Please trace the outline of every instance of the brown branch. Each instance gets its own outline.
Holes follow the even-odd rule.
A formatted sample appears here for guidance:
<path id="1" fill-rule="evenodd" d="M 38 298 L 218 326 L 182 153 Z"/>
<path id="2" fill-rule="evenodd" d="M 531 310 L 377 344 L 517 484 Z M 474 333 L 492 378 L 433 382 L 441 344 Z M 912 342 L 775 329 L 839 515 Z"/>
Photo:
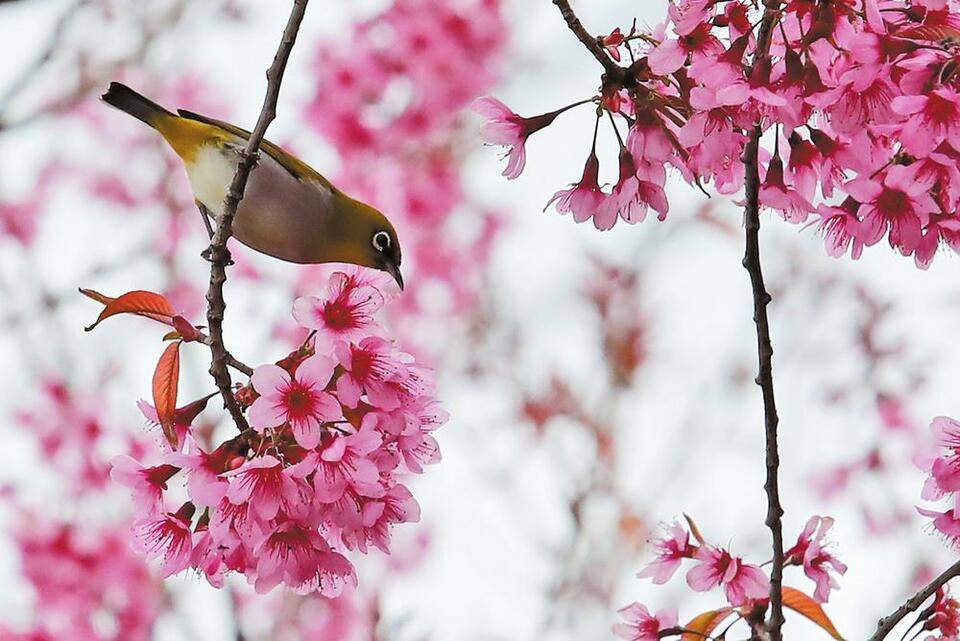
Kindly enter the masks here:
<path id="1" fill-rule="evenodd" d="M 211 363 L 209 371 L 221 393 L 226 407 L 241 433 L 249 427 L 234 395 L 231 377 L 227 367 L 229 354 L 224 344 L 222 324 L 226 307 L 223 294 L 227 266 L 232 262 L 226 243 L 232 234 L 232 227 L 239 203 L 243 198 L 248 178 L 259 156 L 259 148 L 268 127 L 276 116 L 276 110 L 282 78 L 309 0 L 295 0 L 274 60 L 267 72 L 267 89 L 260 115 L 244 149 L 240 153 L 240 160 L 217 219 L 217 226 L 207 251 L 207 258 L 211 263 L 209 287 L 207 294 L 207 319 L 210 335 Z"/>
<path id="2" fill-rule="evenodd" d="M 750 275 L 758 349 L 759 370 L 755 381 L 761 387 L 764 409 L 766 478 L 764 488 L 767 498 L 767 509 L 765 524 L 771 531 L 773 552 L 770 581 L 770 616 L 768 626 L 770 641 L 781 641 L 783 624 L 782 581 L 784 558 L 782 527 L 783 508 L 780 502 L 778 478 L 779 459 L 778 446 L 778 417 L 775 401 L 772 368 L 773 347 L 771 341 L 767 307 L 772 298 L 765 288 L 760 257 L 759 234 L 760 227 L 759 208 L 759 151 L 762 127 L 759 121 L 750 132 L 742 157 L 745 167 L 745 190 L 746 202 L 744 220 L 746 241 L 743 265 Z M 779 0 L 767 0 L 753 60 L 754 67 L 768 56 L 772 33 L 778 16 Z"/>
<path id="3" fill-rule="evenodd" d="M 626 70 L 613 61 L 600 43 L 599 39 L 588 32 L 574 12 L 570 5 L 569 0 L 552 0 L 560 11 L 561 15 L 570 29 L 604 68 L 607 75 L 613 80 L 621 80 Z"/>
<path id="4" fill-rule="evenodd" d="M 253 368 L 247 365 L 243 362 L 237 359 L 228 351 L 226 354 L 226 364 L 249 377 L 253 375 Z M 209 336 L 203 332 L 198 330 L 199 342 L 211 347 L 212 342 Z"/>
<path id="5" fill-rule="evenodd" d="M 916 593 L 895 611 L 889 615 L 879 620 L 877 630 L 868 641 L 882 641 L 904 617 L 916 610 L 931 596 L 949 581 L 960 575 L 960 560 L 952 565 L 940 575 Z"/>

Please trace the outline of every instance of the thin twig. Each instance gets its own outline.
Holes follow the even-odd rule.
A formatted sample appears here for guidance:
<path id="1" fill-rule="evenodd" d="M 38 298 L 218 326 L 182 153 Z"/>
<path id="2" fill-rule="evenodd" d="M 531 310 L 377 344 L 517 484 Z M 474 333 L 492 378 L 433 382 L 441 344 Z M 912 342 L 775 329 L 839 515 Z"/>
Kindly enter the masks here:
<path id="1" fill-rule="evenodd" d="M 960 575 L 960 562 L 959 560 L 911 597 L 893 613 L 879 620 L 877 630 L 868 641 L 882 641 L 904 617 L 916 610 L 931 596 L 939 589 L 952 579 Z"/>
<path id="2" fill-rule="evenodd" d="M 217 385 L 227 409 L 241 432 L 249 427 L 234 395 L 231 377 L 227 366 L 229 354 L 224 344 L 223 331 L 223 320 L 226 307 L 223 294 L 227 266 L 231 263 L 231 256 L 226 244 L 232 233 L 233 222 L 239 204 L 243 197 L 249 176 L 259 157 L 259 148 L 268 127 L 276 116 L 276 110 L 282 78 L 309 0 L 295 0 L 274 60 L 267 72 L 267 87 L 265 99 L 257 123 L 240 155 L 240 160 L 217 219 L 217 227 L 207 251 L 207 257 L 211 264 L 209 287 L 207 294 L 207 319 L 210 335 L 211 363 L 209 371 Z"/>
<path id="3" fill-rule="evenodd" d="M 782 527 L 783 508 L 780 502 L 778 478 L 779 458 L 777 438 L 779 421 L 775 403 L 772 368 L 772 348 L 767 307 L 772 298 L 765 288 L 761 265 L 759 239 L 760 222 L 759 213 L 759 150 L 762 127 L 758 121 L 750 132 L 742 157 L 745 167 L 745 192 L 746 200 L 744 220 L 746 241 L 743 265 L 750 275 L 758 349 L 759 370 L 755 381 L 761 387 L 764 409 L 766 478 L 764 488 L 767 498 L 766 526 L 771 530 L 773 553 L 770 581 L 770 615 L 768 627 L 770 641 L 781 641 L 783 624 L 782 577 L 784 558 Z M 772 33 L 778 14 L 779 0 L 767 0 L 753 60 L 753 65 L 761 64 L 768 55 Z"/>
<path id="4" fill-rule="evenodd" d="M 591 35 L 585 28 L 571 7 L 568 0 L 553 0 L 569 28 L 600 63 L 607 74 L 612 79 L 619 79 L 625 73 L 625 69 L 613 61 L 599 42 L 598 38 Z"/>

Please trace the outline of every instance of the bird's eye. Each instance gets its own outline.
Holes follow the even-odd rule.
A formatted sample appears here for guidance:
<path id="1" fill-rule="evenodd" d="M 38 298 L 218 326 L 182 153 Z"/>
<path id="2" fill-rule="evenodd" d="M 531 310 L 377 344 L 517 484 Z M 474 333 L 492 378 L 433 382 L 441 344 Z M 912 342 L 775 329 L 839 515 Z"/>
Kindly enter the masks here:
<path id="1" fill-rule="evenodd" d="M 391 242 L 390 235 L 385 231 L 377 231 L 372 238 L 372 244 L 375 249 L 381 252 L 385 252 L 390 248 Z"/>

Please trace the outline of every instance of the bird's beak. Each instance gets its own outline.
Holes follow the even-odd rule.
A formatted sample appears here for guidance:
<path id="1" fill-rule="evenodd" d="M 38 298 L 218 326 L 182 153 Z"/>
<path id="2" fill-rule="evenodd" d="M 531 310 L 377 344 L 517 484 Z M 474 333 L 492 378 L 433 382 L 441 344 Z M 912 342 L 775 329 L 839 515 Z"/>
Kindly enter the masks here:
<path id="1" fill-rule="evenodd" d="M 398 266 L 391 261 L 388 261 L 386 264 L 385 269 L 395 280 L 399 287 L 401 291 L 404 289 L 404 283 L 402 275 Z"/>

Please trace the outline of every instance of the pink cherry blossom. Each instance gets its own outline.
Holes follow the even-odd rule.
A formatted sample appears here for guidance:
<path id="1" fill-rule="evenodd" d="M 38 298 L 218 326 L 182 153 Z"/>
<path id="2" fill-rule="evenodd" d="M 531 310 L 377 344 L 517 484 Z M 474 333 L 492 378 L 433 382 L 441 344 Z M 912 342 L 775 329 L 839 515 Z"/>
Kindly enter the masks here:
<path id="1" fill-rule="evenodd" d="M 826 538 L 828 532 L 833 524 L 833 518 L 814 516 L 809 519 L 795 545 L 785 552 L 786 562 L 802 565 L 805 573 L 817 585 L 813 596 L 818 602 L 825 603 L 829 600 L 830 590 L 840 587 L 831 572 L 841 575 L 846 572 L 847 566 L 838 560 L 829 549 L 830 545 Z"/>
<path id="2" fill-rule="evenodd" d="M 689 532 L 679 523 L 675 522 L 670 525 L 668 535 L 654 540 L 653 544 L 656 550 L 656 558 L 644 567 L 637 576 L 641 578 L 651 578 L 654 584 L 663 584 L 669 580 L 680 566 L 682 559 L 687 558 L 693 558 L 696 552 L 696 546 L 691 546 L 689 541 L 690 537 Z"/>
<path id="3" fill-rule="evenodd" d="M 914 156 L 923 157 L 928 155 L 944 141 L 950 142 L 954 148 L 960 149 L 960 96 L 954 88 L 944 87 L 934 90 L 926 95 L 900 96 L 894 98 L 891 104 L 893 111 L 908 118 L 902 129 L 902 143 L 907 151 Z"/>
<path id="4" fill-rule="evenodd" d="M 480 134 L 486 143 L 507 147 L 508 164 L 503 173 L 508 179 L 514 179 L 520 175 L 525 167 L 526 159 L 525 143 L 529 136 L 552 123 L 561 110 L 528 118 L 521 117 L 513 112 L 498 99 L 487 96 L 476 99 L 472 104 L 473 110 L 487 120 Z"/>
<path id="5" fill-rule="evenodd" d="M 766 176 L 759 192 L 759 200 L 762 205 L 778 210 L 788 222 L 800 223 L 805 221 L 809 214 L 814 208 L 812 204 L 798 192 L 785 184 L 784 179 L 784 173 L 782 161 L 778 158 L 774 158 L 769 164 Z"/>
<path id="6" fill-rule="evenodd" d="M 351 549 L 355 548 L 365 552 L 370 543 L 385 553 L 389 553 L 392 526 L 399 523 L 416 522 L 420 521 L 420 507 L 410 491 L 403 484 L 397 484 L 380 497 L 363 501 L 361 512 L 361 521 L 352 528 L 345 528 L 342 537 L 345 545 Z"/>
<path id="7" fill-rule="evenodd" d="M 712 32 L 712 24 L 701 22 L 677 40 L 667 38 L 648 53 L 648 62 L 652 72 L 658 75 L 672 74 L 682 67 L 688 58 L 693 61 L 722 53 L 725 49 L 720 41 Z M 673 15 L 676 11 L 676 5 L 670 5 L 669 10 Z"/>
<path id="8" fill-rule="evenodd" d="M 298 593 L 318 592 L 329 599 L 338 597 L 347 585 L 355 586 L 357 581 L 353 567 L 345 557 L 331 550 L 326 542 L 315 529 L 288 520 L 268 533 L 254 549 L 257 565 L 255 586 L 258 593 L 267 593 L 281 581 Z"/>
<path id="9" fill-rule="evenodd" d="M 379 337 L 367 337 L 358 344 L 339 344 L 336 349 L 336 355 L 345 372 L 336 381 L 337 399 L 347 407 L 356 408 L 362 394 L 366 393 L 372 405 L 376 406 L 391 405 L 396 402 L 395 397 L 387 387 L 386 382 L 400 368 L 401 363 L 395 359 L 393 345 L 388 341 Z"/>
<path id="10" fill-rule="evenodd" d="M 247 505 L 249 509 L 253 509 L 264 520 L 272 520 L 281 511 L 289 516 L 299 514 L 310 501 L 310 488 L 301 478 L 297 478 L 295 468 L 285 468 L 277 458 L 268 454 L 251 460 L 236 470 L 224 474 L 232 480 L 225 496 L 235 505 Z"/>
<path id="11" fill-rule="evenodd" d="M 946 451 L 939 456 L 935 458 L 930 469 L 930 475 L 942 496 L 951 493 L 960 492 L 960 423 L 950 418 L 941 416 L 934 418 L 931 424 L 931 429 L 935 438 L 935 444 Z"/>
<path id="12" fill-rule="evenodd" d="M 924 622 L 922 629 L 926 631 L 935 632 L 940 636 L 928 635 L 925 639 L 948 641 L 957 639 L 960 635 L 960 603 L 948 593 L 949 588 L 945 586 L 937 590 L 932 608 L 933 612 Z"/>
<path id="13" fill-rule="evenodd" d="M 848 196 L 840 206 L 819 205 L 818 213 L 821 217 L 817 228 L 823 233 L 828 255 L 834 257 L 843 256 L 849 249 L 851 258 L 858 259 L 862 254 L 864 244 L 857 236 L 860 229 L 860 220 L 857 215 L 860 205 L 857 201 Z"/>
<path id="14" fill-rule="evenodd" d="M 651 164 L 645 163 L 639 167 L 634 163 L 633 154 L 625 147 L 620 154 L 620 178 L 594 216 L 594 225 L 600 230 L 609 230 L 614 226 L 618 217 L 629 223 L 642 222 L 645 218 L 648 206 L 658 211 L 658 220 L 664 220 L 668 210 L 667 201 L 656 170 Z M 664 172 L 661 166 L 659 172 Z"/>
<path id="15" fill-rule="evenodd" d="M 858 237 L 866 245 L 872 245 L 888 233 L 890 246 L 898 248 L 904 255 L 909 255 L 915 250 L 921 239 L 921 229 L 929 219 L 929 215 L 938 209 L 929 194 L 929 186 L 916 180 L 915 170 L 906 167 L 894 166 L 887 171 L 882 183 L 871 179 L 861 178 L 850 182 L 844 188 L 862 204 L 859 212 L 861 223 Z"/>
<path id="16" fill-rule="evenodd" d="M 722 586 L 731 605 L 738 606 L 745 604 L 748 600 L 765 598 L 768 594 L 770 587 L 768 578 L 758 566 L 744 563 L 741 558 L 732 556 L 727 550 L 703 544 L 698 550 L 695 557 L 699 564 L 687 572 L 686 578 L 688 585 L 694 590 L 700 592 L 710 590 L 718 586 Z"/>
<path id="17" fill-rule="evenodd" d="M 948 542 L 950 546 L 955 548 L 960 547 L 960 518 L 957 517 L 954 509 L 943 511 L 931 510 L 923 508 L 917 507 L 917 512 L 922 515 L 932 519 L 931 524 L 934 529 Z"/>
<path id="18" fill-rule="evenodd" d="M 164 579 L 185 569 L 190 565 L 192 549 L 192 534 L 189 520 L 194 510 L 191 504 L 186 504 L 176 513 L 165 513 L 149 516 L 135 523 L 132 528 L 134 539 L 139 548 L 145 553 L 148 559 L 161 559 L 161 571 Z"/>
<path id="19" fill-rule="evenodd" d="M 305 328 L 319 330 L 316 337 L 318 353 L 329 353 L 335 343 L 339 341 L 359 340 L 374 330 L 375 326 L 374 314 L 380 309 L 384 302 L 383 294 L 373 286 L 353 283 L 347 274 L 338 271 L 330 278 L 327 294 L 322 298 L 311 296 L 301 297 L 295 301 L 293 315 L 297 322 Z"/>
<path id="20" fill-rule="evenodd" d="M 585 164 L 581 180 L 567 189 L 556 192 L 552 198 L 546 203 L 545 210 L 556 202 L 556 210 L 561 213 L 570 213 L 576 223 L 581 223 L 587 221 L 595 215 L 606 196 L 602 191 L 598 182 L 599 170 L 599 161 L 595 153 L 592 151 Z"/>
<path id="21" fill-rule="evenodd" d="M 134 493 L 135 502 L 142 507 L 146 507 L 152 511 L 160 511 L 163 505 L 162 496 L 167 487 L 167 481 L 181 470 L 180 468 L 167 464 L 150 467 L 145 467 L 139 462 L 128 456 L 115 456 L 111 461 L 111 479 L 132 489 Z"/>
<path id="22" fill-rule="evenodd" d="M 619 62 L 621 60 L 620 47 L 625 42 L 625 37 L 620 28 L 618 27 L 602 38 L 602 44 L 610 56 L 615 60 Z"/>
<path id="23" fill-rule="evenodd" d="M 229 569 L 226 559 L 239 544 L 239 539 L 230 541 L 231 545 L 225 545 L 227 541 L 215 538 L 208 528 L 198 528 L 194 534 L 193 539 L 194 546 L 191 554 L 190 565 L 203 573 L 210 585 L 216 588 L 223 588 L 225 577 Z"/>
<path id="24" fill-rule="evenodd" d="M 229 485 L 227 480 L 220 475 L 227 471 L 228 459 L 237 455 L 234 445 L 229 442 L 224 444 L 212 453 L 207 453 L 197 443 L 192 443 L 192 451 L 188 453 L 173 453 L 167 456 L 167 460 L 183 469 L 187 475 L 187 491 L 190 498 L 196 505 L 212 507 L 216 506 L 224 496 Z"/>
<path id="25" fill-rule="evenodd" d="M 31 607 L 35 627 L 32 632 L 11 633 L 6 626 L 10 612 L 5 612 L 0 627 L 0 639 L 16 641 L 57 641 L 65 638 L 95 641 L 146 641 L 151 638 L 157 619 L 164 610 L 165 596 L 156 576 L 130 546 L 129 524 L 123 519 L 117 522 L 69 522 L 44 514 L 46 510 L 27 513 L 9 532 L 9 541 L 20 557 L 23 575 L 35 595 L 35 602 Z M 110 622 L 110 628 L 105 634 L 104 621 Z"/>
<path id="26" fill-rule="evenodd" d="M 405 415 L 402 420 L 402 430 L 396 437 L 396 445 L 405 465 L 410 472 L 418 474 L 423 473 L 423 466 L 437 464 L 441 459 L 441 455 L 439 445 L 431 432 L 445 423 L 450 415 L 435 402 L 418 402 L 401 410 Z"/>
<path id="27" fill-rule="evenodd" d="M 617 611 L 624 620 L 614 626 L 614 633 L 626 641 L 659 641 L 661 637 L 661 631 L 676 628 L 678 623 L 678 617 L 676 609 L 663 609 L 652 615 L 646 607 L 637 601 Z"/>
<path id="28" fill-rule="evenodd" d="M 325 390 L 333 374 L 336 363 L 332 358 L 317 354 L 302 361 L 292 376 L 280 366 L 269 364 L 260 366 L 254 371 L 251 381 L 254 388 L 260 395 L 250 408 L 249 421 L 251 426 L 261 431 L 288 423 L 299 445 L 307 449 L 315 448 L 321 440 L 321 423 L 341 419 L 342 412 L 338 401 Z"/>
<path id="29" fill-rule="evenodd" d="M 381 444 L 383 438 L 376 430 L 362 430 L 354 434 L 332 437 L 320 451 L 319 459 L 316 463 L 316 473 L 314 477 L 314 486 L 317 500 L 323 503 L 331 503 L 340 499 L 344 491 L 349 487 L 364 495 L 374 495 L 379 493 L 379 471 L 376 466 L 367 456 Z"/>

